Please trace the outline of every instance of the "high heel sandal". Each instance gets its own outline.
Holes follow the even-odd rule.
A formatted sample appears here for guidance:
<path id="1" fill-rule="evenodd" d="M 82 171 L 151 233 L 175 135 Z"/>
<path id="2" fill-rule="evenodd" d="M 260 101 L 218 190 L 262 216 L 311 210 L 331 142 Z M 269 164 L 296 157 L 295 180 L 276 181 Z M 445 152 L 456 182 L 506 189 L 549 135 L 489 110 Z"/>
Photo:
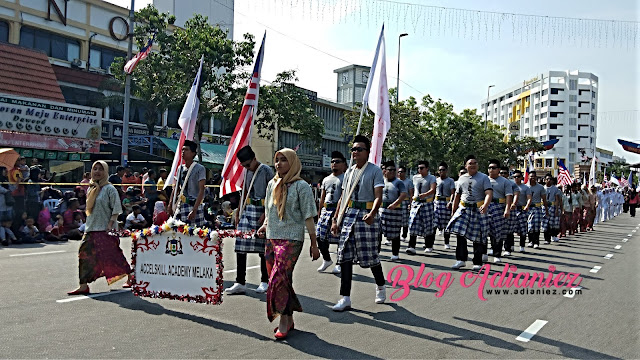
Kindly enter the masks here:
<path id="1" fill-rule="evenodd" d="M 88 287 L 84 290 L 81 290 L 79 289 L 72 291 L 66 293 L 70 296 L 75 295 L 86 295 L 90 294 L 90 290 Z"/>
<path id="2" fill-rule="evenodd" d="M 282 340 L 286 339 L 291 330 L 295 329 L 294 328 L 294 324 L 293 322 L 289 328 L 288 328 L 287 332 L 283 333 L 282 332 L 277 329 L 279 328 L 274 329 L 275 331 L 275 335 L 274 335 L 276 340 Z"/>

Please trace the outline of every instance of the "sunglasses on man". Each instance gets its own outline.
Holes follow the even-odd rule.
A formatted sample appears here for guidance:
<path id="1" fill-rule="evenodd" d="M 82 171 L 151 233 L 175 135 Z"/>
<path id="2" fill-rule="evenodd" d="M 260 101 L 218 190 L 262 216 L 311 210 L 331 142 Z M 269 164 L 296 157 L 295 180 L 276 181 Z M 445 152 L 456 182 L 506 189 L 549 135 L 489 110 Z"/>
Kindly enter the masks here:
<path id="1" fill-rule="evenodd" d="M 351 152 L 362 152 L 368 149 L 364 148 L 365 147 L 353 147 L 352 149 L 351 147 Z"/>
<path id="2" fill-rule="evenodd" d="M 343 163 L 343 161 L 338 159 L 331 160 L 331 163 L 334 164 L 338 164 Z"/>

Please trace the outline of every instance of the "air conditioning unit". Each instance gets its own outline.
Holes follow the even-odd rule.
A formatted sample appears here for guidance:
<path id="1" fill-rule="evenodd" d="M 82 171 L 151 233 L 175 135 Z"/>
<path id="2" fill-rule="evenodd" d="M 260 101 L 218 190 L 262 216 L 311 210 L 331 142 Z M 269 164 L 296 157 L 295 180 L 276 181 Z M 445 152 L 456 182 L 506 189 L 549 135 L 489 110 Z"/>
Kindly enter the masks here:
<path id="1" fill-rule="evenodd" d="M 71 63 L 71 67 L 78 68 L 83 68 L 84 66 L 84 61 L 81 60 L 76 58 Z"/>

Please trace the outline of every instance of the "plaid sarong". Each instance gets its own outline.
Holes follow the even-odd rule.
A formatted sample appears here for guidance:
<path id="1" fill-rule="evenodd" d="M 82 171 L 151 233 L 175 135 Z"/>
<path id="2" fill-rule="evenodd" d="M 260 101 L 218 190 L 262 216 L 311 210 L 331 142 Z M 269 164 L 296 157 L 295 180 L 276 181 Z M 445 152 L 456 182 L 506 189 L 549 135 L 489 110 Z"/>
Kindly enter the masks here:
<path id="1" fill-rule="evenodd" d="M 204 214 L 204 206 L 202 203 L 199 207 L 196 213 L 196 218 L 192 221 L 188 220 L 189 213 L 193 210 L 193 206 L 185 203 L 181 203 L 179 208 L 174 215 L 174 218 L 194 226 L 201 227 L 205 226 L 206 222 Z"/>
<path id="2" fill-rule="evenodd" d="M 262 206 L 258 206 L 251 204 L 247 204 L 245 208 L 242 212 L 240 220 L 238 224 L 237 230 L 244 232 L 248 232 L 257 230 L 262 225 L 258 223 L 260 218 L 266 209 Z M 237 237 L 235 243 L 235 252 L 242 253 L 265 253 L 265 239 L 253 237 L 246 238 L 244 237 Z"/>
<path id="3" fill-rule="evenodd" d="M 528 213 L 523 211 L 522 207 L 517 208 L 517 209 L 510 212 L 509 225 L 509 230 L 508 234 L 515 233 L 522 236 L 527 234 L 527 229 Z"/>
<path id="4" fill-rule="evenodd" d="M 402 207 L 402 226 L 404 227 L 408 227 L 409 222 L 409 218 L 411 203 L 411 201 L 407 200 L 403 200 L 401 207 Z"/>
<path id="5" fill-rule="evenodd" d="M 527 227 L 527 232 L 529 233 L 536 232 L 540 232 L 541 230 L 542 216 L 543 218 L 542 211 L 542 207 L 531 207 L 528 212 Z"/>
<path id="6" fill-rule="evenodd" d="M 554 205 L 549 207 L 548 216 L 543 215 L 542 226 L 542 231 L 545 232 L 551 229 L 559 229 L 560 227 L 560 216 L 562 215 L 557 215 L 557 217 L 555 213 L 556 211 L 556 206 Z"/>
<path id="7" fill-rule="evenodd" d="M 504 218 L 505 204 L 494 203 L 490 203 L 488 212 L 489 218 L 489 234 L 498 241 L 506 239 L 509 223 L 508 225 L 508 220 Z"/>
<path id="8" fill-rule="evenodd" d="M 409 221 L 409 234 L 412 236 L 421 236 L 425 237 L 434 233 L 435 232 L 433 224 L 434 222 L 434 210 L 433 203 L 421 202 L 412 201 Z"/>
<path id="9" fill-rule="evenodd" d="M 435 204 L 434 223 L 434 228 L 444 230 L 449 222 L 451 218 L 451 209 L 447 208 L 448 201 L 444 200 L 436 200 Z"/>
<path id="10" fill-rule="evenodd" d="M 486 244 L 489 233 L 489 219 L 488 214 L 481 214 L 477 208 L 467 208 L 460 206 L 452 217 L 445 230 L 447 232 L 454 234 L 463 236 L 467 239 L 477 243 Z"/>
<path id="11" fill-rule="evenodd" d="M 379 209 L 381 230 L 387 239 L 396 239 L 400 238 L 401 231 L 402 227 L 402 210 L 399 206 L 398 208 L 391 210 L 392 209 L 381 208 Z"/>
<path id="12" fill-rule="evenodd" d="M 377 216 L 372 225 L 367 225 L 362 219 L 370 210 L 347 208 L 343 219 L 340 239 L 338 249 L 338 264 L 345 263 L 351 261 L 357 262 L 361 267 L 366 268 L 380 264 L 378 253 L 378 242 L 379 220 Z"/>
<path id="13" fill-rule="evenodd" d="M 332 236 L 331 231 L 332 219 L 336 209 L 332 209 L 322 208 L 321 213 L 316 226 L 316 235 L 318 241 L 327 241 L 331 244 L 339 244 L 339 236 Z"/>

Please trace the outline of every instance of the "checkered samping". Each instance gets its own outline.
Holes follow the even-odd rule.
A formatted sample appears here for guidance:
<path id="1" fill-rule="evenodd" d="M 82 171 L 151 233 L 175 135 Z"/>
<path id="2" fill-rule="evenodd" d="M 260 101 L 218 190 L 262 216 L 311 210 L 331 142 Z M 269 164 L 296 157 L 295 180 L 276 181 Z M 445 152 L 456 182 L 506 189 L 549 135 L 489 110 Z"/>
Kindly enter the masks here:
<path id="1" fill-rule="evenodd" d="M 327 241 L 331 244 L 339 244 L 339 236 L 332 236 L 331 231 L 332 219 L 336 210 L 334 209 L 330 209 L 322 208 L 321 213 L 316 226 L 316 235 L 318 241 Z"/>
<path id="2" fill-rule="evenodd" d="M 398 207 L 398 208 L 392 210 L 390 209 L 380 208 L 379 212 L 380 218 L 381 232 L 385 235 L 387 239 L 395 239 L 400 238 L 400 236 L 402 225 L 402 209 Z"/>
<path id="3" fill-rule="evenodd" d="M 435 204 L 434 223 L 434 228 L 444 230 L 449 222 L 451 218 L 451 209 L 447 208 L 448 201 L 444 200 L 436 200 Z"/>
<path id="4" fill-rule="evenodd" d="M 489 233 L 489 218 L 487 214 L 481 214 L 477 208 L 466 208 L 461 206 L 457 210 L 447 226 L 446 231 L 452 234 L 460 235 L 473 242 L 486 244 Z"/>
<path id="5" fill-rule="evenodd" d="M 490 203 L 488 212 L 489 218 L 489 234 L 497 240 L 505 240 L 506 238 L 509 225 L 508 220 L 504 218 L 505 204 Z"/>
<path id="6" fill-rule="evenodd" d="M 559 229 L 560 227 L 560 219 L 561 215 L 556 215 L 556 206 L 554 205 L 549 207 L 548 217 L 543 215 L 542 226 L 542 232 L 547 231 L 551 229 Z"/>
<path id="7" fill-rule="evenodd" d="M 404 227 L 408 227 L 409 221 L 409 216 L 411 204 L 412 203 L 408 200 L 404 200 L 401 205 L 402 209 L 402 226 Z"/>
<path id="8" fill-rule="evenodd" d="M 411 210 L 409 220 L 409 234 L 413 236 L 422 236 L 424 237 L 433 234 L 435 231 L 433 226 L 434 220 L 434 210 L 433 203 L 420 202 L 412 201 Z"/>
<path id="9" fill-rule="evenodd" d="M 189 213 L 193 210 L 193 206 L 185 203 L 181 203 L 179 208 L 174 215 L 176 219 L 197 227 L 202 227 L 206 225 L 206 222 L 204 214 L 204 205 L 201 204 L 197 210 L 195 219 L 192 221 L 188 220 Z"/>
<path id="10" fill-rule="evenodd" d="M 380 264 L 378 253 L 378 242 L 379 220 L 377 215 L 372 225 L 368 225 L 361 219 L 370 211 L 351 208 L 347 208 L 344 215 L 342 224 L 340 240 L 338 248 L 338 262 L 339 264 L 351 261 L 357 262 L 361 267 L 366 268 Z"/>
<path id="11" fill-rule="evenodd" d="M 245 208 L 242 212 L 240 220 L 238 224 L 237 230 L 244 232 L 256 230 L 260 227 L 259 220 L 266 210 L 263 206 L 258 206 L 250 204 L 247 204 Z M 244 237 L 237 237 L 235 243 L 235 252 L 242 253 L 264 253 L 265 249 L 265 239 L 253 237 L 246 238 Z"/>
<path id="12" fill-rule="evenodd" d="M 523 211 L 521 207 L 520 209 L 510 211 L 509 226 L 509 233 L 515 233 L 519 235 L 527 235 L 527 227 L 528 213 Z"/>
<path id="13" fill-rule="evenodd" d="M 541 228 L 542 216 L 542 207 L 531 207 L 528 212 L 527 229 L 528 233 L 536 232 L 540 232 Z"/>

